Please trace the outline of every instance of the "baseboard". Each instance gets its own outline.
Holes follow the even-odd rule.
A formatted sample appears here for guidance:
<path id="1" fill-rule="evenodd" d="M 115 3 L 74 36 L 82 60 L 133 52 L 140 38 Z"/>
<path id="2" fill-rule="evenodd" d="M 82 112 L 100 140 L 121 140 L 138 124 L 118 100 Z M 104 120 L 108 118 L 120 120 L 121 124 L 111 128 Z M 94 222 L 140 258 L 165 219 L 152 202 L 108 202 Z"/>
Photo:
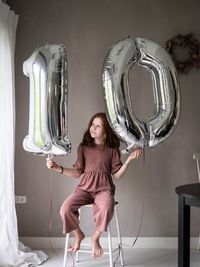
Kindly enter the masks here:
<path id="1" fill-rule="evenodd" d="M 134 246 L 134 248 L 145 248 L 166 249 L 177 249 L 178 247 L 178 241 L 177 237 L 139 237 L 137 241 Z M 46 237 L 20 237 L 19 240 L 25 245 L 30 247 L 34 249 L 46 249 L 51 248 L 51 246 L 56 249 L 64 249 L 65 239 L 64 237 L 50 237 L 52 238 Z M 134 237 L 122 237 L 122 242 L 124 249 L 128 248 L 126 249 L 132 248 L 132 245 L 135 239 Z M 197 249 L 198 243 L 198 237 L 193 237 L 192 239 L 191 237 L 190 245 L 192 249 Z M 102 236 L 101 241 L 102 246 L 107 247 L 107 238 Z M 117 246 L 117 238 L 112 238 L 112 241 L 113 247 Z M 92 243 L 90 238 L 85 238 L 83 242 L 88 244 Z M 70 238 L 70 242 L 73 242 L 72 238 Z"/>

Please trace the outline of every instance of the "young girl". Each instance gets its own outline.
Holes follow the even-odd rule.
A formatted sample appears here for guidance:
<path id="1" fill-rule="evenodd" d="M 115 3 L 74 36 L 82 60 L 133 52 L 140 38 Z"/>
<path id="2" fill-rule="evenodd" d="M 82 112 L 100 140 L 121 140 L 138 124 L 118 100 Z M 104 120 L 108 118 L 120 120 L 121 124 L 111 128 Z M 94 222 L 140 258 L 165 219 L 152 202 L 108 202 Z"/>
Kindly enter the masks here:
<path id="1" fill-rule="evenodd" d="M 105 113 L 96 113 L 91 119 L 89 123 L 88 128 L 83 137 L 82 143 L 79 145 L 77 153 L 77 159 L 73 167 L 75 168 L 65 168 L 58 165 L 54 161 L 47 159 L 47 167 L 55 171 L 70 177 L 79 178 L 82 174 L 82 178 L 75 190 L 64 202 L 61 208 L 60 212 L 63 223 L 63 233 L 65 234 L 73 231 L 75 238 L 74 246 L 70 248 L 70 251 L 75 252 L 80 249 L 80 245 L 85 236 L 79 226 L 79 218 L 78 209 L 84 205 L 93 203 L 93 212 L 96 226 L 96 230 L 92 236 L 92 253 L 94 258 L 102 256 L 103 250 L 99 242 L 102 232 L 107 230 L 107 226 L 112 218 L 114 210 L 114 202 L 115 186 L 112 180 L 112 176 L 117 179 L 120 179 L 133 159 L 137 159 L 141 153 L 141 149 L 138 149 L 131 153 L 123 164 L 120 159 L 120 155 L 119 148 L 120 142 L 112 130 L 106 118 Z"/>

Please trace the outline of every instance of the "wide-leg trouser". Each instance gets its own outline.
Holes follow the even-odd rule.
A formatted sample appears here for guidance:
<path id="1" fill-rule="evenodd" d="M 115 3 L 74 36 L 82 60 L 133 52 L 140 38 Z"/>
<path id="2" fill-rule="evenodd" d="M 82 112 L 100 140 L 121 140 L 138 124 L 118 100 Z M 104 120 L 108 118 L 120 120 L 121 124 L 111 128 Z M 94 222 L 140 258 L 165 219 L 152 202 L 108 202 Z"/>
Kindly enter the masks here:
<path id="1" fill-rule="evenodd" d="M 63 233 L 65 234 L 71 232 L 79 227 L 79 214 L 78 210 L 81 206 L 89 204 L 93 204 L 93 211 L 94 219 L 96 226 L 96 230 L 101 231 L 99 232 L 107 231 L 107 227 L 113 216 L 115 203 L 114 196 L 110 191 L 105 191 L 99 192 L 95 194 L 91 193 L 78 189 L 76 189 L 64 202 L 60 210 L 60 214 L 63 221 Z"/>

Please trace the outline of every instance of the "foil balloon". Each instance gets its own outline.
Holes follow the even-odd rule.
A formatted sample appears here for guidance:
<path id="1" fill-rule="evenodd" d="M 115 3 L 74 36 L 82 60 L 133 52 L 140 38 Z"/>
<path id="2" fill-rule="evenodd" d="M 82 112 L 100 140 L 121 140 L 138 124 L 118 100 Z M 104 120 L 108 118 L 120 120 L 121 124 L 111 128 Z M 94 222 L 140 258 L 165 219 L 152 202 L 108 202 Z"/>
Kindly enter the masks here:
<path id="1" fill-rule="evenodd" d="M 67 67 L 66 50 L 63 45 L 54 45 L 46 44 L 48 45 L 38 46 L 30 57 L 23 63 L 23 71 L 25 75 L 29 77 L 30 88 L 29 107 L 29 127 L 28 134 L 23 141 L 23 146 L 26 151 L 38 154 L 47 155 L 67 155 L 71 150 L 71 144 L 67 136 L 68 131 L 67 118 L 67 100 L 68 96 L 67 85 Z"/>
<path id="2" fill-rule="evenodd" d="M 140 38 L 133 39 L 129 37 L 114 44 L 108 52 L 103 64 L 102 80 L 105 100 L 108 120 L 112 128 L 119 137 L 126 142 L 127 145 L 126 152 L 135 147 L 152 147 L 164 141 L 167 137 L 171 135 L 177 124 L 180 112 L 180 95 L 179 82 L 177 72 L 173 62 L 166 50 L 158 44 L 152 41 Z M 155 106 L 155 113 L 144 121 L 139 120 L 134 113 L 134 109 L 131 102 L 128 76 L 130 68 L 137 64 L 150 71 L 153 85 L 153 91 Z"/>

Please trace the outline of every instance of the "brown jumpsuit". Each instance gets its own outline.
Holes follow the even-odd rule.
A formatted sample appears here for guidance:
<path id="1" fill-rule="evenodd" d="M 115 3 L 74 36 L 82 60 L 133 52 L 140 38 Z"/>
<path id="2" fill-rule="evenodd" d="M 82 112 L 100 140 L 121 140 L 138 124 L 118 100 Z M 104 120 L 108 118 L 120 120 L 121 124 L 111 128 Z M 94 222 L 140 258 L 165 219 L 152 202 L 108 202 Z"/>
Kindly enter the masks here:
<path id="1" fill-rule="evenodd" d="M 122 164 L 120 157 L 120 153 L 118 148 L 110 148 L 104 145 L 97 145 L 94 147 L 83 146 L 81 143 L 78 148 L 77 155 L 77 159 L 74 165 L 75 168 L 80 171 L 80 174 L 83 174 L 82 178 L 79 184 L 76 188 L 74 192 L 66 199 L 61 207 L 60 213 L 63 221 L 63 233 L 65 234 L 74 230 L 79 227 L 79 216 L 78 209 L 82 206 L 88 204 L 93 204 L 93 208 L 94 220 L 96 224 L 96 230 L 102 232 L 107 230 L 107 226 L 112 218 L 114 209 L 114 200 L 115 186 L 113 182 L 111 174 L 115 173 L 121 168 Z"/>

